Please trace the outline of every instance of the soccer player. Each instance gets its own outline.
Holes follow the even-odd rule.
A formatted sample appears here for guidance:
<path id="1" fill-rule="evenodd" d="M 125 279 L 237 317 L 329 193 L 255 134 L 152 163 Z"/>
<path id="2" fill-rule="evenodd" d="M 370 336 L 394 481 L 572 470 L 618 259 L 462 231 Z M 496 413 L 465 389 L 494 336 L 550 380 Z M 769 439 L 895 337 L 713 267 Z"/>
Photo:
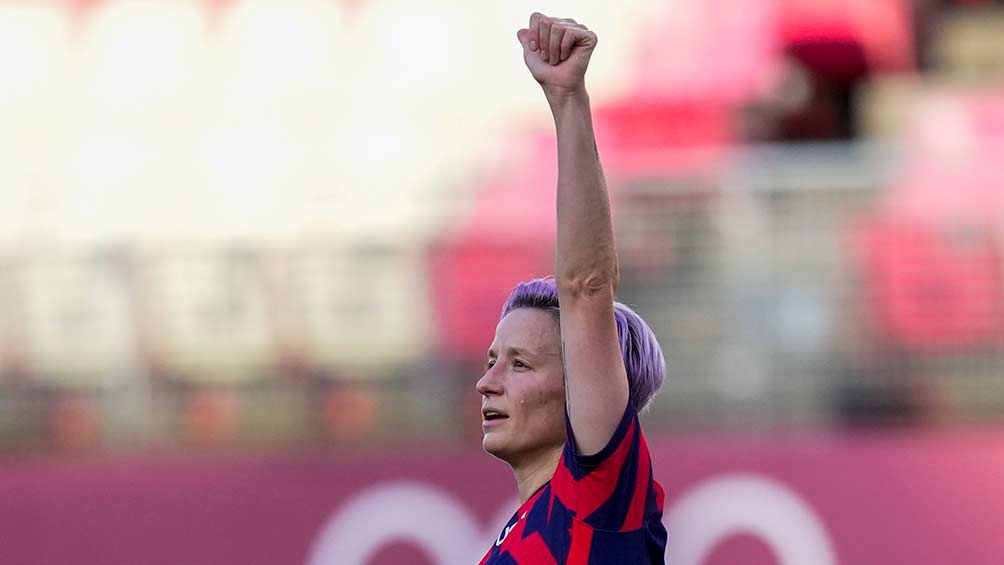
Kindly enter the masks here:
<path id="1" fill-rule="evenodd" d="M 481 565 L 606 564 L 663 564 L 667 533 L 662 525 L 663 489 L 653 478 L 650 455 L 637 418 L 663 382 L 665 365 L 661 349 L 649 327 L 631 309 L 614 301 L 619 276 L 607 193 L 595 142 L 584 76 L 598 36 L 573 20 L 552 18 L 534 12 L 527 28 L 517 32 L 527 67 L 543 89 L 555 122 L 558 142 L 557 235 L 555 276 L 519 284 L 506 300 L 488 356 L 488 367 L 476 386 L 483 399 L 483 449 L 509 464 L 514 472 L 521 503 L 482 560 Z"/>

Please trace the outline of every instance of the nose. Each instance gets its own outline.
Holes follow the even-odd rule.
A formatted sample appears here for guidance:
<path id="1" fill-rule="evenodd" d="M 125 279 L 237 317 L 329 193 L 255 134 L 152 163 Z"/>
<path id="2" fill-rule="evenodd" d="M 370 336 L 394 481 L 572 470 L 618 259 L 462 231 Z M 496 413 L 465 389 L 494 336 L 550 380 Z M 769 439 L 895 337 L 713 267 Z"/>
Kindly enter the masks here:
<path id="1" fill-rule="evenodd" d="M 502 394 L 502 387 L 498 368 L 500 364 L 496 363 L 486 371 L 482 377 L 476 382 L 476 388 L 479 394 L 486 396 L 498 395 Z"/>

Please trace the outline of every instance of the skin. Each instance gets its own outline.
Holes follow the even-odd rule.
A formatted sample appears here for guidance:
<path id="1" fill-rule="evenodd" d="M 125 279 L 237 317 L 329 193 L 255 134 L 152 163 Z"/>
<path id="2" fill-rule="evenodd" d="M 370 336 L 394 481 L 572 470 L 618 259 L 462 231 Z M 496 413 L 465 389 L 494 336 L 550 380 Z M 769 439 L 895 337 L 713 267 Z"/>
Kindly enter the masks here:
<path id="1" fill-rule="evenodd" d="M 539 309 L 521 308 L 511 312 L 499 322 L 488 356 L 488 368 L 476 385 L 483 399 L 482 408 L 503 412 L 508 417 L 491 423 L 483 422 L 484 435 L 482 445 L 487 452 L 509 463 L 513 469 L 524 501 L 553 475 L 559 461 L 565 438 L 564 416 L 565 396 L 558 324 L 555 313 Z"/>
<path id="2" fill-rule="evenodd" d="M 561 309 L 556 331 L 549 334 L 544 317 L 554 315 L 529 309 L 513 311 L 500 322 L 489 359 L 496 361 L 477 385 L 487 406 L 498 402 L 514 411 L 505 423 L 486 425 L 484 448 L 511 464 L 523 502 L 552 476 L 561 454 L 565 404 L 579 454 L 596 454 L 609 442 L 628 404 L 629 387 L 617 337 L 613 304 L 619 276 L 608 196 L 594 136 L 589 98 L 585 84 L 585 76 L 598 36 L 574 20 L 553 18 L 534 12 L 527 27 L 516 32 L 528 70 L 542 88 L 554 118 L 558 148 L 557 227 L 555 271 Z M 516 343 L 541 352 L 550 359 L 526 372 L 511 364 L 514 356 L 506 352 Z M 558 401 L 559 391 L 564 393 L 564 405 Z"/>

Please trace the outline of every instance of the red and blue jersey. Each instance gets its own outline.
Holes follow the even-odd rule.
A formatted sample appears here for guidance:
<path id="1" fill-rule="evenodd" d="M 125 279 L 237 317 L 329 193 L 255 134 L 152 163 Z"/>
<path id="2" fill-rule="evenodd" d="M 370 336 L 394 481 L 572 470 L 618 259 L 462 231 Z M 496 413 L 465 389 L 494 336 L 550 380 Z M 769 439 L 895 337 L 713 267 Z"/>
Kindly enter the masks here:
<path id="1" fill-rule="evenodd" d="M 663 564 L 667 537 L 662 521 L 664 490 L 653 478 L 650 455 L 635 409 L 629 404 L 616 431 L 606 446 L 596 455 L 583 456 L 576 453 L 573 433 L 566 414 L 566 441 L 562 457 L 552 478 L 518 508 L 479 565 L 546 565 L 550 564 L 581 565 L 616 564 L 622 565 Z"/>

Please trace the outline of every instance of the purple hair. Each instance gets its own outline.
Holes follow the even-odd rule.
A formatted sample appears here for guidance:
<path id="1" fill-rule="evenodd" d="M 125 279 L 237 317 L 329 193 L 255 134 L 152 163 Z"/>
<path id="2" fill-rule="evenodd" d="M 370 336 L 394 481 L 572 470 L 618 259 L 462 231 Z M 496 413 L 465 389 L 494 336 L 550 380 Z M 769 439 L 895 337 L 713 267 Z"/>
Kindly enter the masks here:
<path id="1" fill-rule="evenodd" d="M 661 386 L 665 376 L 665 360 L 659 344 L 653 332 L 643 319 L 630 308 L 622 303 L 614 302 L 614 316 L 623 358 L 629 383 L 630 400 L 639 414 L 646 408 Z M 546 277 L 518 284 L 511 292 L 503 306 L 500 319 L 517 308 L 535 308 L 560 312 L 557 287 L 554 277 Z"/>

